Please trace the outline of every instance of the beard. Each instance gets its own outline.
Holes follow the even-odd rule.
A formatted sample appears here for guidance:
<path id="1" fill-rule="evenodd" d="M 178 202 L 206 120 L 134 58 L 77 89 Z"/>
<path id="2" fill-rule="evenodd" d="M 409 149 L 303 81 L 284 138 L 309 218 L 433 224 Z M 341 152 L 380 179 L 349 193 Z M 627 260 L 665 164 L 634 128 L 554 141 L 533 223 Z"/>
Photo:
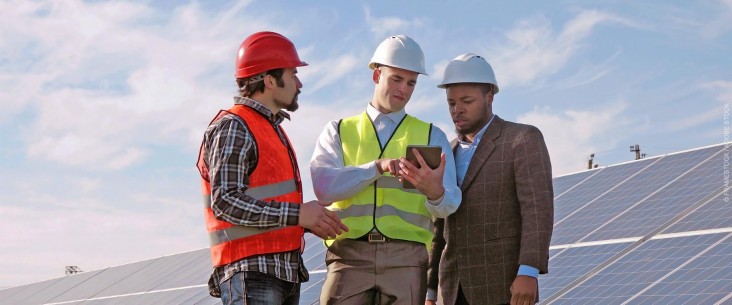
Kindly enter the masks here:
<path id="1" fill-rule="evenodd" d="M 486 115 L 485 116 L 478 120 L 471 122 L 470 123 L 463 126 L 464 127 L 459 127 L 455 126 L 455 130 L 457 134 L 462 135 L 471 134 L 475 134 L 479 132 L 488 122 L 490 118 L 488 117 L 490 116 Z"/>
<path id="2" fill-rule="evenodd" d="M 470 124 L 460 127 L 455 126 L 455 130 L 457 134 L 465 135 L 465 134 L 478 132 L 482 126 L 480 126 L 481 122 L 479 121 L 475 121 Z"/>
<path id="3" fill-rule="evenodd" d="M 295 94 L 292 99 L 289 103 L 284 102 L 280 100 L 275 100 L 275 104 L 279 107 L 286 110 L 290 112 L 294 112 L 295 111 L 299 108 L 298 99 L 298 95 L 300 94 L 300 90 L 298 90 Z"/>

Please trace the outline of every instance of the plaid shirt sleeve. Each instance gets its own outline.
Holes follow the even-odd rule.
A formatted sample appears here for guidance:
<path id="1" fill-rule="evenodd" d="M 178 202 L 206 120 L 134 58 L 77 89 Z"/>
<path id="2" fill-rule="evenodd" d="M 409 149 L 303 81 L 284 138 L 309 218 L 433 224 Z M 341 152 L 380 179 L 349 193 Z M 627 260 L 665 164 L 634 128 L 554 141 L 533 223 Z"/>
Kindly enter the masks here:
<path id="1" fill-rule="evenodd" d="M 262 228 L 269 228 L 294 225 L 298 224 L 300 205 L 294 203 L 258 200 L 245 194 L 249 186 L 249 176 L 255 167 L 258 159 L 255 139 L 246 126 L 236 115 L 227 115 L 209 127 L 204 137 L 205 153 L 204 157 L 208 165 L 212 196 L 212 210 L 218 219 L 234 224 Z"/>

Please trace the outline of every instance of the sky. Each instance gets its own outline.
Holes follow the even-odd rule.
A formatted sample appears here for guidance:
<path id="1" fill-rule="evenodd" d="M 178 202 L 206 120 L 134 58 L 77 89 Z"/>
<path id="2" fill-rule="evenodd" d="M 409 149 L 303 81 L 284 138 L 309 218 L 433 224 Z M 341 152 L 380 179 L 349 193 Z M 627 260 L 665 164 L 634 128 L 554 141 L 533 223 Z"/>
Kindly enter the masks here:
<path id="1" fill-rule="evenodd" d="M 200 193 L 200 179 L 195 166 L 203 130 L 219 109 L 231 107 L 236 90 L 233 75 L 235 55 L 242 40 L 254 32 L 266 30 L 279 32 L 293 40 L 303 60 L 311 64 L 298 70 L 303 86 L 298 109 L 284 126 L 296 148 L 307 200 L 314 199 L 308 167 L 316 139 L 327 122 L 363 112 L 374 91 L 368 63 L 377 45 L 389 35 L 405 34 L 415 39 L 424 50 L 428 75 L 420 77 L 406 111 L 441 128 L 451 139 L 455 137 L 443 90 L 436 87 L 449 60 L 462 53 L 473 52 L 489 60 L 495 71 L 500 91 L 494 98 L 493 111 L 504 119 L 537 126 L 546 138 L 555 177 L 585 170 L 590 153 L 601 167 L 635 159 L 628 146 L 639 144 L 642 153 L 649 157 L 728 141 L 732 77 L 732 0 L 668 1 L 458 1 L 140 1 L 50 1 L 0 0 L 0 279 L 0 287 L 9 287 L 64 276 L 64 266 L 75 265 L 88 271 L 207 247 Z"/>

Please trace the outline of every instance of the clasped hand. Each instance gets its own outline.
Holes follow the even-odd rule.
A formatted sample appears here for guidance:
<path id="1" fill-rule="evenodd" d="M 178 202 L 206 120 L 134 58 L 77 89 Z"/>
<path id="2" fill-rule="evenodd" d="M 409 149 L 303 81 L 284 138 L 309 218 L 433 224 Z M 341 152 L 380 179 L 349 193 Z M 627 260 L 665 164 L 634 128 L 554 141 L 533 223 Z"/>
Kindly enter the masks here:
<path id="1" fill-rule="evenodd" d="M 323 239 L 335 238 L 337 235 L 348 231 L 348 227 L 344 225 L 335 212 L 326 209 L 331 203 L 315 200 L 305 203 L 301 207 L 298 221 L 298 225 L 308 229 L 315 235 Z"/>

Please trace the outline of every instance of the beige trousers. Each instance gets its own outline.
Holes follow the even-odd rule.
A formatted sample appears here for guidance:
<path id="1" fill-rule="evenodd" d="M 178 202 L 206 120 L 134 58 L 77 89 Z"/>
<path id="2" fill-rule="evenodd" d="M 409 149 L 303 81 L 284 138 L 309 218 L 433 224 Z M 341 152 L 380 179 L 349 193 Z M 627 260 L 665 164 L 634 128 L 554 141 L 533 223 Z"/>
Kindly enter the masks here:
<path id="1" fill-rule="evenodd" d="M 428 259 L 428 254 L 424 244 L 414 242 L 393 240 L 385 243 L 371 243 L 347 239 L 335 241 L 328 249 L 326 253 L 327 276 L 322 288 L 319 304 L 358 305 L 376 304 L 383 305 L 423 305 L 426 297 L 426 278 Z"/>

